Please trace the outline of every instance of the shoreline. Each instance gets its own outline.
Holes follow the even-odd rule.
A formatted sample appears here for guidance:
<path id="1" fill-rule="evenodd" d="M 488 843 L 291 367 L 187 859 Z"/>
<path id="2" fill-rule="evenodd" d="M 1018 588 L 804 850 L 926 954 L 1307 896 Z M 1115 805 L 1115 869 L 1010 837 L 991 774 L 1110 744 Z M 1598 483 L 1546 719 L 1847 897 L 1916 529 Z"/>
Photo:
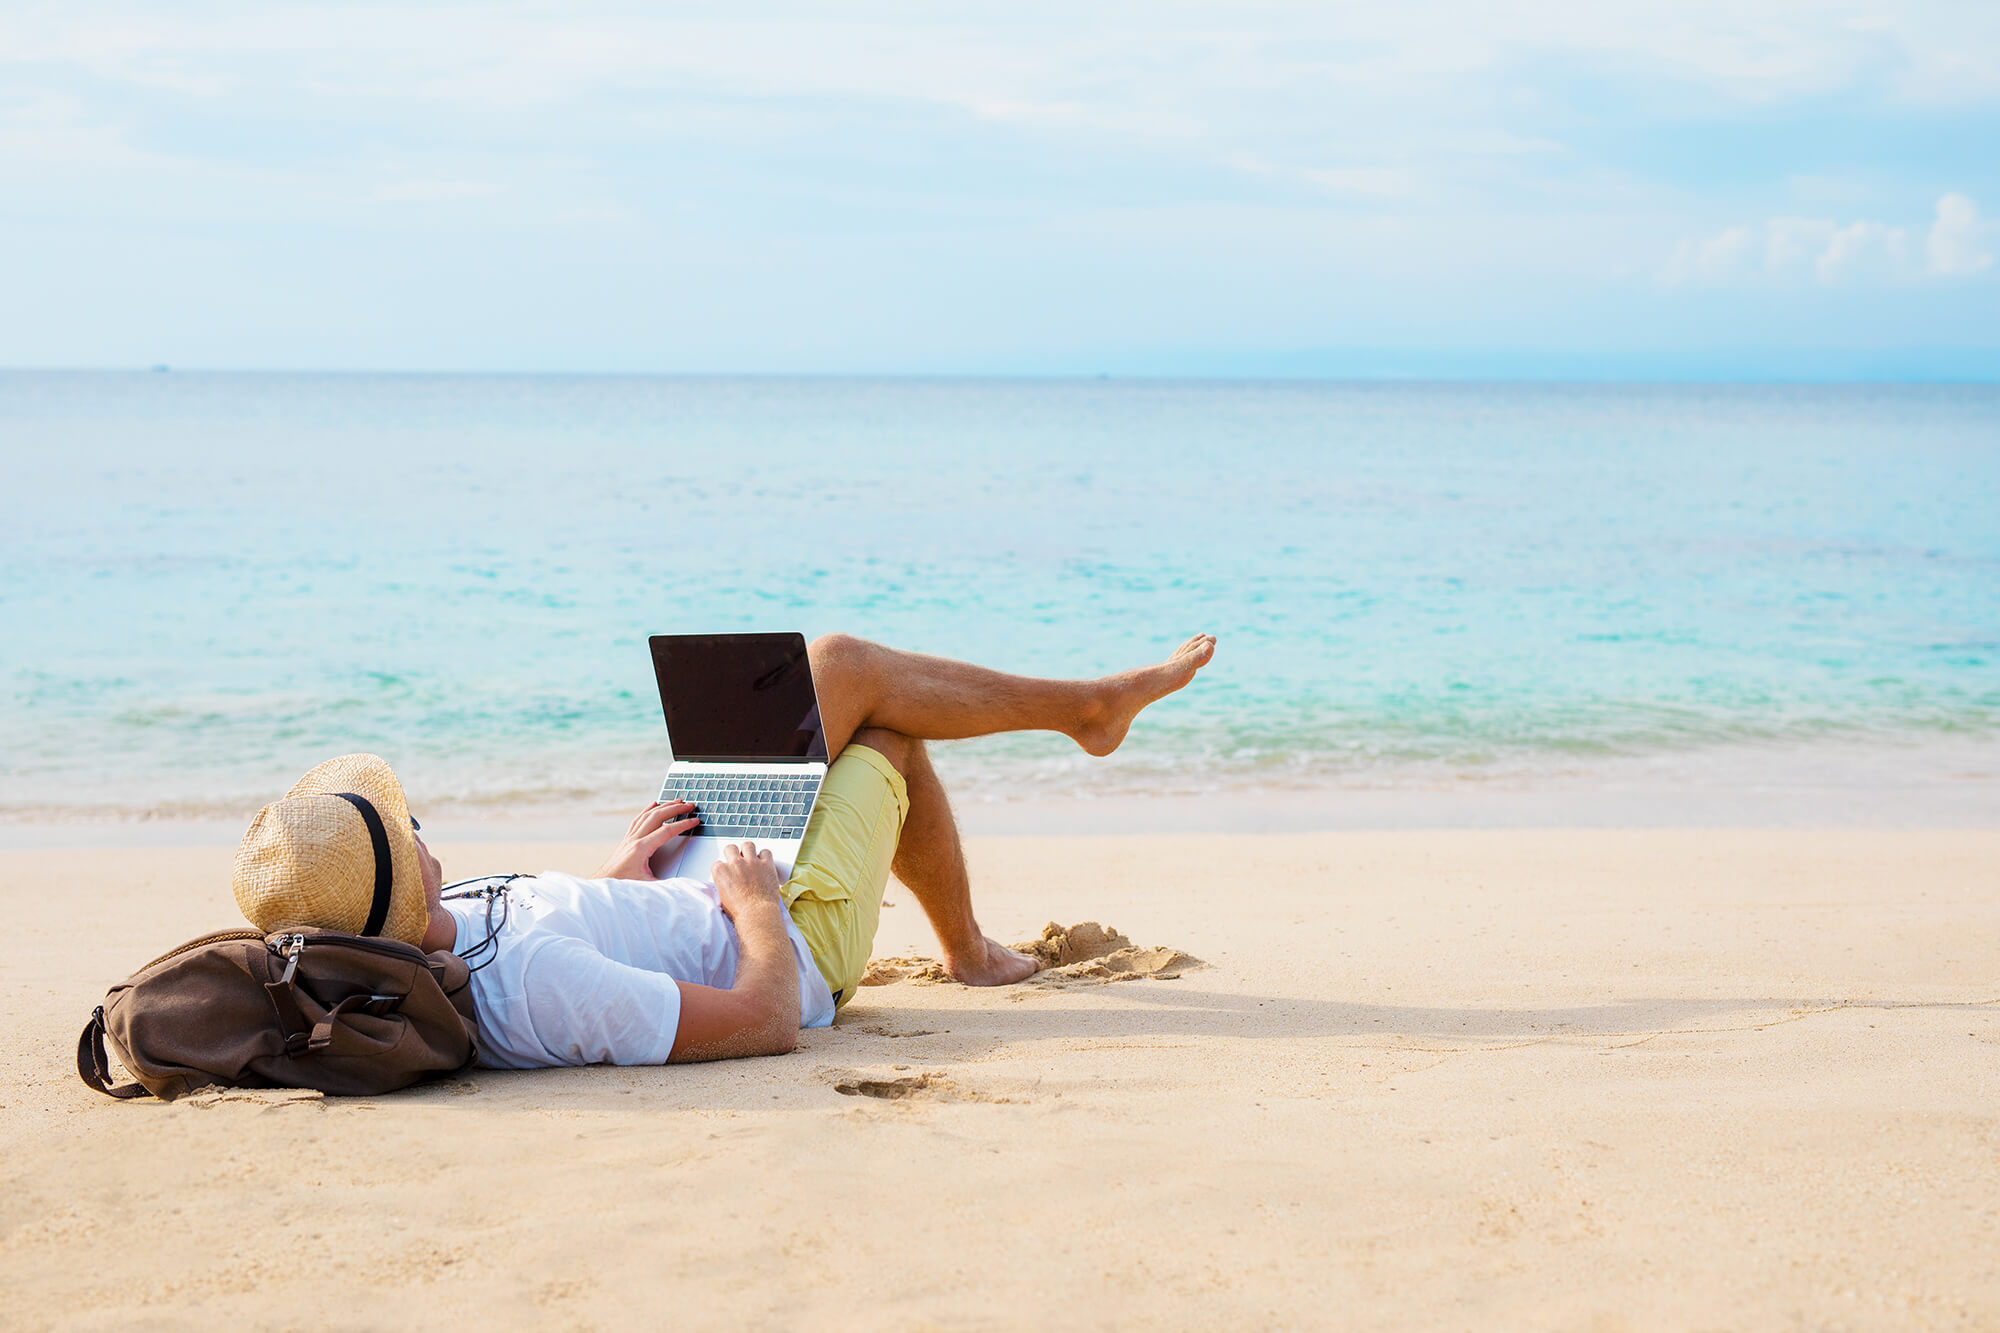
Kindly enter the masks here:
<path id="1" fill-rule="evenodd" d="M 1222 832 L 1281 833 L 1382 829 L 1583 828 L 2000 829 L 2000 737 L 1957 737 L 1719 748 L 1586 758 L 1534 767 L 1383 766 L 1338 778 L 1249 780 L 1206 770 L 1199 756 L 1171 775 L 1121 768 L 1119 756 L 1093 761 L 1071 754 L 1035 767 L 987 763 L 957 742 L 936 746 L 937 765 L 966 834 L 1036 833 L 1062 835 Z M 607 757 L 593 785 L 446 798 L 443 793 L 487 791 L 499 770 L 536 771 L 536 756 L 527 752 L 503 764 L 483 764 L 459 777 L 421 760 L 396 766 L 421 820 L 450 840 L 614 840 L 657 788 L 657 769 Z M 98 804 L 88 788 L 65 788 L 71 804 L 0 802 L 0 848 L 233 844 L 260 805 L 282 793 L 288 778 L 275 778 L 261 796 Z"/>
<path id="2" fill-rule="evenodd" d="M 1792 831 L 1971 831 L 2000 829 L 2000 777 L 1981 773 L 1872 792 L 1845 785 L 1691 784 L 1655 781 L 1514 787 L 1472 781 L 1455 790 L 1381 788 L 1249 789 L 1145 797 L 1119 793 L 1046 799 L 954 799 L 953 811 L 967 837 L 1029 836 L 1088 837 L 1210 833 L 1291 834 L 1412 831 L 1749 830 Z M 0 819 L 0 852 L 57 849 L 234 846 L 255 809 L 230 818 Z M 427 831 L 445 842 L 614 842 L 643 799 L 630 810 L 525 807 L 508 810 L 419 810 Z"/>

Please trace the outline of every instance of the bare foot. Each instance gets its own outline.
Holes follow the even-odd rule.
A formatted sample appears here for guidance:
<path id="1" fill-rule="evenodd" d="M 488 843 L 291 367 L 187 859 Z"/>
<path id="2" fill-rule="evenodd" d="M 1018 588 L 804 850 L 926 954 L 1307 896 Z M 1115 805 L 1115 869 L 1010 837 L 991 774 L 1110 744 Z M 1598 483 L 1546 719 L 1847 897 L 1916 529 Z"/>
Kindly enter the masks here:
<path id="1" fill-rule="evenodd" d="M 1213 635 L 1199 634 L 1191 638 L 1164 662 L 1107 677 L 1097 683 L 1101 693 L 1087 708 L 1084 719 L 1071 735 L 1086 752 L 1094 756 L 1106 756 L 1118 748 L 1138 713 L 1153 702 L 1186 686 L 1213 657 L 1217 641 Z"/>
<path id="2" fill-rule="evenodd" d="M 1011 984 L 1022 980 L 1040 970 L 1040 965 L 1035 959 L 1006 948 L 989 938 L 982 937 L 983 950 L 967 958 L 947 957 L 945 964 L 946 971 L 956 980 L 967 986 L 995 986 Z"/>

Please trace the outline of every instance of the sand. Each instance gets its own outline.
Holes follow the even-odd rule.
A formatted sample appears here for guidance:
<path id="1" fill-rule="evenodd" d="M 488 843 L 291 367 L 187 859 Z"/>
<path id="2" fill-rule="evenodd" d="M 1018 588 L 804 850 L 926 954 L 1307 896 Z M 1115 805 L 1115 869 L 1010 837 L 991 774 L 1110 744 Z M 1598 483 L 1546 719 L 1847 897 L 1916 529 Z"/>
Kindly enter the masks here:
<path id="1" fill-rule="evenodd" d="M 976 839 L 971 849 L 985 923 L 1002 938 L 1037 939 L 1045 922 L 1113 924 L 1128 943 L 1058 966 L 1083 972 L 1126 949 L 1138 965 L 991 992 L 907 976 L 864 988 L 839 1021 L 786 1057 L 695 1067 L 492 1073 L 369 1101 L 280 1092 L 203 1094 L 176 1104 L 113 1104 L 82 1087 L 71 1070 L 75 1033 L 106 986 L 168 944 L 231 920 L 227 847 L 0 853 L 8 927 L 0 944 L 0 1276 L 9 1328 L 388 1327 L 450 1320 L 488 1327 L 1903 1329 L 2000 1327 L 2000 833 L 1416 832 L 1165 839 Z M 448 872 L 590 866 L 600 847 L 488 845 L 444 850 Z M 893 887 L 877 956 L 919 960 L 935 951 L 916 906 Z"/>

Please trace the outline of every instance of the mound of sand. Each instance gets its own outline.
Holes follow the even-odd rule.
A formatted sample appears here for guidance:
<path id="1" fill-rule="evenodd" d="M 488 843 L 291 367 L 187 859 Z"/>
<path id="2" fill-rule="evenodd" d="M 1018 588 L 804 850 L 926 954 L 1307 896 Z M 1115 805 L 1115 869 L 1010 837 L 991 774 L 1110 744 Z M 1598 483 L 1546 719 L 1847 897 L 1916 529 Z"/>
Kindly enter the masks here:
<path id="1" fill-rule="evenodd" d="M 1202 961 L 1171 947 L 1140 948 L 1114 928 L 1093 921 L 1064 926 L 1052 922 L 1045 926 L 1039 938 L 1011 946 L 1017 951 L 1035 958 L 1041 969 L 1024 984 L 1088 984 L 1139 979 L 1172 980 L 1188 969 L 1204 966 Z M 904 981 L 957 984 L 937 960 L 919 956 L 873 959 L 859 984 L 866 986 L 888 985 Z"/>
<path id="2" fill-rule="evenodd" d="M 1171 947 L 1137 947 L 1122 933 L 1093 921 L 1066 927 L 1052 922 L 1045 926 L 1040 939 L 1012 946 L 1037 958 L 1044 969 L 1029 980 L 1038 984 L 1093 983 L 1142 979 L 1167 980 L 1178 978 L 1187 969 L 1205 966 L 1199 959 Z"/>
<path id="3" fill-rule="evenodd" d="M 1100 959 L 1119 951 L 1133 948 L 1132 941 L 1114 928 L 1103 926 L 1096 922 L 1084 922 L 1068 927 L 1051 922 L 1045 926 L 1039 939 L 1014 945 L 1015 950 L 1035 957 L 1043 969 L 1058 968 Z"/>

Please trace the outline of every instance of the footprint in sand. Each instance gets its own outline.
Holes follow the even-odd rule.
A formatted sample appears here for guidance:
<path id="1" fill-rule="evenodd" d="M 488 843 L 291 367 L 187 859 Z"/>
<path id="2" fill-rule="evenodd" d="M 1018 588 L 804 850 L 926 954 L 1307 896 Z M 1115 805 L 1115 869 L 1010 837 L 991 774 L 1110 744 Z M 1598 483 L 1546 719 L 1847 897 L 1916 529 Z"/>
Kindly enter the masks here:
<path id="1" fill-rule="evenodd" d="M 184 1095 L 179 1101 L 183 1106 L 206 1109 L 229 1103 L 241 1103 L 258 1107 L 264 1113 L 280 1111 L 289 1106 L 307 1105 L 320 1110 L 326 1109 L 328 1099 L 317 1090 L 272 1088 L 266 1089 L 242 1088 L 212 1085 Z"/>
<path id="2" fill-rule="evenodd" d="M 1144 979 L 1173 980 L 1189 969 L 1205 966 L 1200 960 L 1170 947 L 1139 948 L 1120 932 L 1092 921 L 1065 927 L 1051 921 L 1038 939 L 1013 945 L 1016 951 L 1035 957 L 1042 969 L 1027 979 L 1024 985 L 1060 986 Z M 903 981 L 956 984 L 938 961 L 922 957 L 901 957 L 872 960 L 860 984 L 870 986 L 894 984 Z"/>
<path id="3" fill-rule="evenodd" d="M 882 1080 L 858 1079 L 834 1083 L 834 1090 L 843 1095 L 889 1100 L 923 1099 L 928 1100 L 990 1100 L 961 1088 L 951 1080 L 941 1075 L 925 1073 L 917 1076 Z"/>

